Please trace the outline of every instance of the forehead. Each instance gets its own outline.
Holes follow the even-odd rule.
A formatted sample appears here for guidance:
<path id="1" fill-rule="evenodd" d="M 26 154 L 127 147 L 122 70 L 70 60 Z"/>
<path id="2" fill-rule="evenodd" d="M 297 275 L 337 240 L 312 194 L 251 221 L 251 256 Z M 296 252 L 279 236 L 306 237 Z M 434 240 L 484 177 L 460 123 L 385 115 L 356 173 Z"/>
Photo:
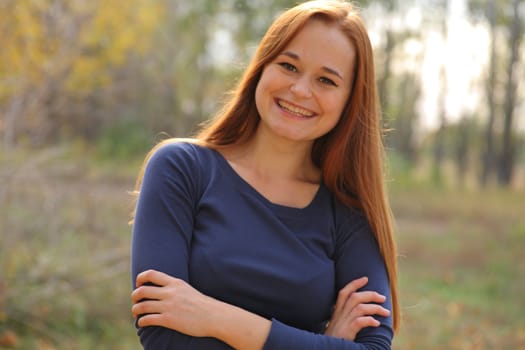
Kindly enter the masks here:
<path id="1" fill-rule="evenodd" d="M 339 70 L 347 77 L 352 70 L 355 54 L 354 46 L 346 35 L 341 30 L 337 25 L 316 19 L 311 19 L 306 24 L 295 36 L 288 44 L 283 51 L 290 51 L 296 54 L 300 60 L 306 63 L 317 64 L 320 66 L 327 66 Z"/>

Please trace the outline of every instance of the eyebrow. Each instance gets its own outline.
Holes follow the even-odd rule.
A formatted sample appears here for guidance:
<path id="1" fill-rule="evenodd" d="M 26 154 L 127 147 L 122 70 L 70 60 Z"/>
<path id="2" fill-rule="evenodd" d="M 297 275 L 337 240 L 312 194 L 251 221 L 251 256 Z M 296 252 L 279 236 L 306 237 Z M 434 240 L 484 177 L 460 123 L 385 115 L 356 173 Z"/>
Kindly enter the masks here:
<path id="1" fill-rule="evenodd" d="M 338 77 L 342 80 L 344 80 L 343 76 L 336 70 L 332 68 L 325 66 L 323 66 L 322 69 L 323 70 L 328 73 L 334 75 Z M 283 55 L 284 55 L 296 60 L 300 60 L 300 56 L 295 53 L 290 51 L 285 51 L 280 54 Z"/>

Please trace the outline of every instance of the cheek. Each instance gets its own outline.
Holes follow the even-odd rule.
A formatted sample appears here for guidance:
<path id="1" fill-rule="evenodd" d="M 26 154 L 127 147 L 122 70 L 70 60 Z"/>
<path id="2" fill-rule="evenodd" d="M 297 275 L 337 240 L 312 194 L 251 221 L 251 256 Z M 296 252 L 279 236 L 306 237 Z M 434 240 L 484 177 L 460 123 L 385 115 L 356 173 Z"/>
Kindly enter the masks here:
<path id="1" fill-rule="evenodd" d="M 327 99 L 325 105 L 329 110 L 329 114 L 331 117 L 327 119 L 327 126 L 329 126 L 330 130 L 334 128 L 338 123 L 341 119 L 347 102 L 346 98 L 339 98 Z"/>
<path id="2" fill-rule="evenodd" d="M 260 114 L 262 108 L 267 104 L 270 97 L 270 93 L 269 93 L 271 86 L 271 80 L 269 76 L 263 72 L 262 76 L 257 84 L 255 91 L 255 100 L 256 106 Z"/>
<path id="3" fill-rule="evenodd" d="M 263 97 L 263 85 L 261 81 L 261 79 L 256 86 L 255 95 L 255 101 L 256 107 L 259 113 L 260 114 L 261 114 L 261 110 Z"/>
<path id="4" fill-rule="evenodd" d="M 347 98 L 346 93 L 343 97 L 343 95 L 332 96 L 329 98 L 324 99 L 326 108 L 330 110 L 331 114 L 335 114 L 339 118 L 341 114 L 342 114 L 347 102 Z"/>

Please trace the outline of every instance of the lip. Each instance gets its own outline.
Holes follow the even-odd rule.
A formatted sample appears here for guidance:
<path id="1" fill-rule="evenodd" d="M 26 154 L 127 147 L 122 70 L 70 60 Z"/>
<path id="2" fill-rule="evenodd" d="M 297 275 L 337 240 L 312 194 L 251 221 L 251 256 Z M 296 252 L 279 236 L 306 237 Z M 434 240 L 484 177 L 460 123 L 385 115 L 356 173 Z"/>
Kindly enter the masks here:
<path id="1" fill-rule="evenodd" d="M 275 102 L 278 108 L 287 114 L 296 118 L 303 119 L 309 119 L 315 117 L 317 113 L 309 109 L 286 100 L 278 98 L 275 98 Z"/>

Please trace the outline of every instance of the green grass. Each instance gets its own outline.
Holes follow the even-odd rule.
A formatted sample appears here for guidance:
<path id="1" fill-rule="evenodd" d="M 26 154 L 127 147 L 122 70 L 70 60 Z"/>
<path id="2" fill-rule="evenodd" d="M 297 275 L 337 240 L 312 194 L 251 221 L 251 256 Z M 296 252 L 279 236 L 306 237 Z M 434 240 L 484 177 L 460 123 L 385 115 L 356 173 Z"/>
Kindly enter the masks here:
<path id="1" fill-rule="evenodd" d="M 130 308 L 129 246 L 130 242 L 130 228 L 127 224 L 132 206 L 129 192 L 132 188 L 137 168 L 124 175 L 121 164 L 114 164 L 114 172 L 90 158 L 71 150 L 55 149 L 34 154 L 18 152 L 3 157 L 0 166 L 0 229 L 2 233 L 0 241 L 0 348 L 29 349 L 140 349 L 133 329 Z"/>
<path id="2" fill-rule="evenodd" d="M 83 155 L 77 148 L 72 150 L 58 149 L 32 153 L 16 152 L 0 155 L 0 349 L 140 349 L 133 327 L 130 311 L 129 245 L 130 241 L 130 228 L 127 224 L 132 206 L 129 192 L 132 188 L 141 160 L 111 162 Z M 395 350 L 479 349 L 525 349 L 525 261 L 523 253 L 525 246 L 525 193 L 498 190 L 478 191 L 435 189 L 421 182 L 411 188 L 408 177 L 398 189 L 392 181 L 391 199 L 397 223 L 399 249 L 401 302 L 403 315 L 402 327 L 395 340 Z"/>
<path id="3" fill-rule="evenodd" d="M 525 196 L 521 193 L 492 190 L 483 192 L 420 190 L 413 192 L 392 191 L 392 200 L 398 223 L 398 239 L 400 255 L 400 283 L 404 324 L 395 341 L 396 349 L 516 349 L 525 348 L 525 280 L 525 262 L 523 255 L 525 244 Z"/>

